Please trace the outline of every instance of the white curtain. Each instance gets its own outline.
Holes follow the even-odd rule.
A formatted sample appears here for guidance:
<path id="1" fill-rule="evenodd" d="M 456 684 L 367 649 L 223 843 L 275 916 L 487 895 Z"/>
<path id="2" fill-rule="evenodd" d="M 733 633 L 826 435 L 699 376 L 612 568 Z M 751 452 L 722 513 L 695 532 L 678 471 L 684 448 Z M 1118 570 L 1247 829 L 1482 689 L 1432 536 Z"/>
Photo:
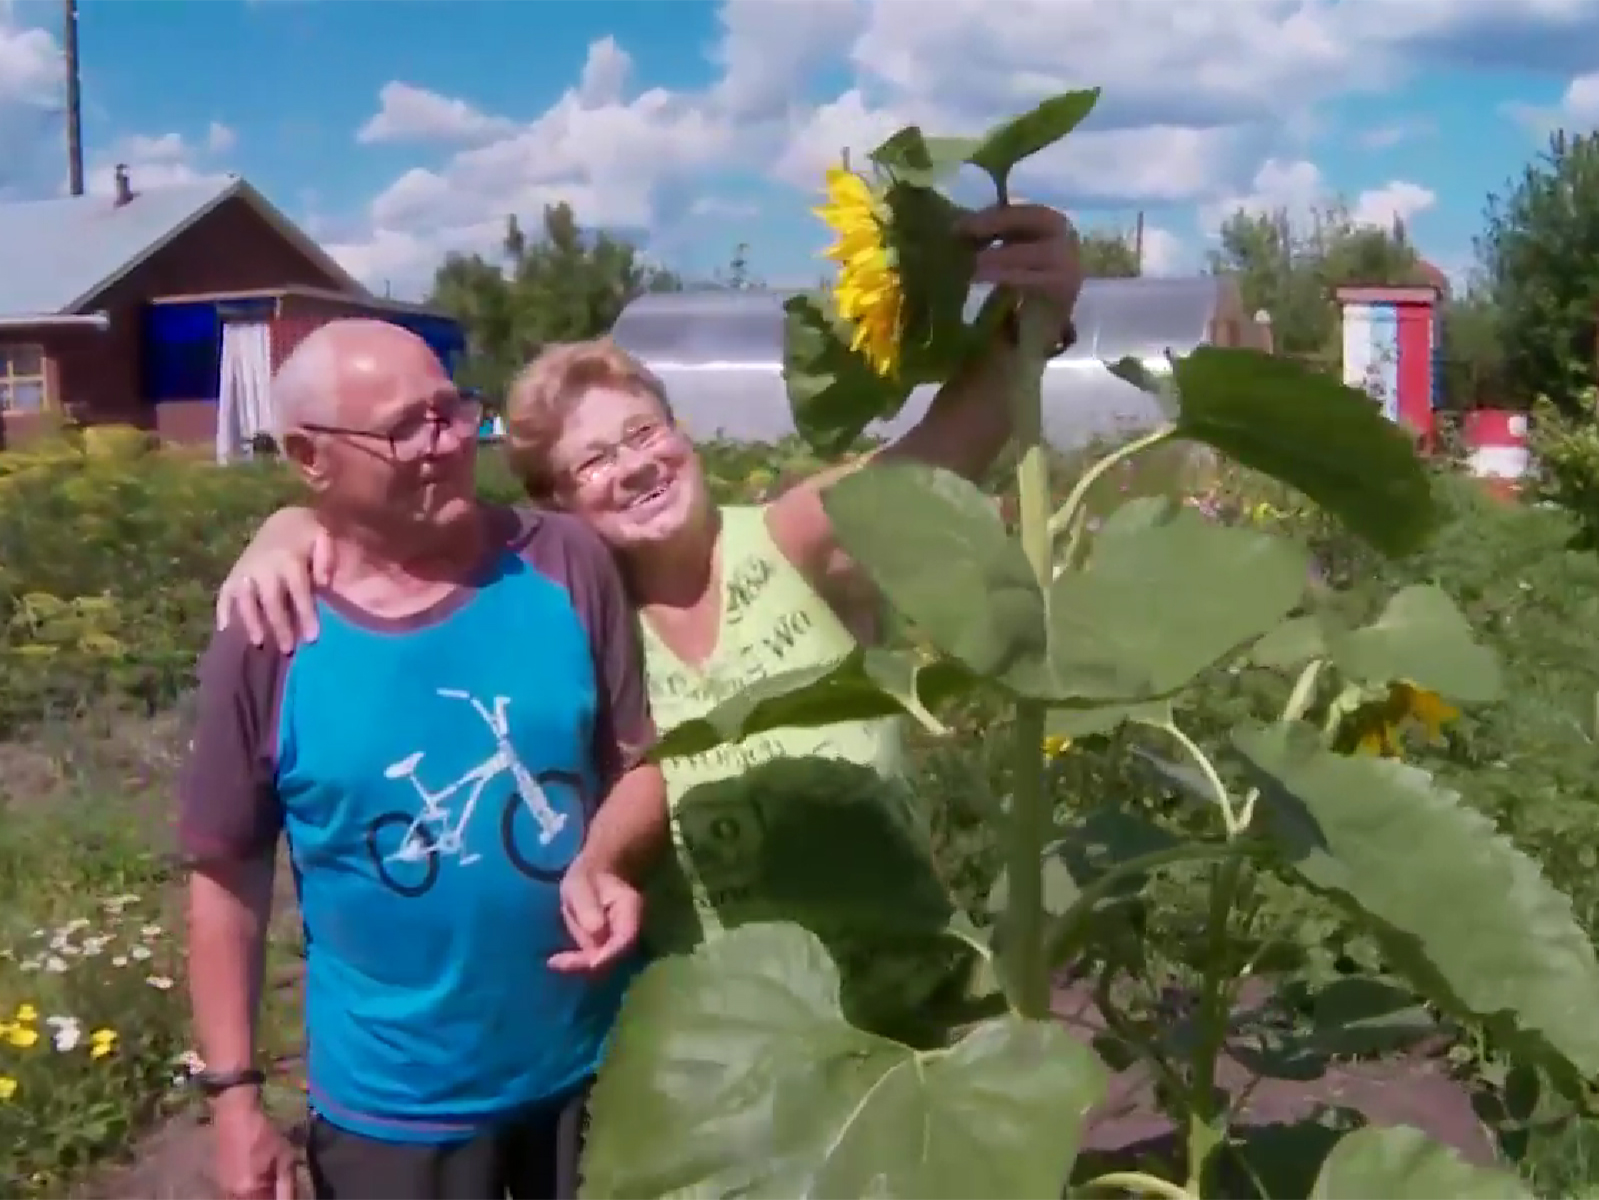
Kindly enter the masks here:
<path id="1" fill-rule="evenodd" d="M 274 433 L 274 422 L 270 396 L 271 372 L 271 327 L 267 321 L 232 321 L 224 323 L 221 350 L 216 442 L 217 461 L 223 463 L 247 456 L 252 438 L 261 433 Z"/>

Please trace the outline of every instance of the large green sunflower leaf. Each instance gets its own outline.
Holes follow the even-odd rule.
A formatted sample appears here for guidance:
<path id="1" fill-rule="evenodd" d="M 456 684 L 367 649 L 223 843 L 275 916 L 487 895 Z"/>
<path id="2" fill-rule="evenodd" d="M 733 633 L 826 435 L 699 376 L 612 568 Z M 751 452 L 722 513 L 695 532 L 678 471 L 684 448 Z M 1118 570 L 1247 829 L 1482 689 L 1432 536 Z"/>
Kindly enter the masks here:
<path id="1" fill-rule="evenodd" d="M 949 137 L 927 136 L 917 125 L 902 128 L 887 139 L 869 155 L 872 161 L 889 170 L 894 178 L 920 187 L 931 188 L 943 182 L 967 162 L 980 143 L 976 139 Z"/>
<path id="2" fill-rule="evenodd" d="M 931 730 L 941 733 L 933 709 L 970 689 L 976 682 L 970 672 L 954 661 L 923 662 L 913 654 L 874 648 L 856 650 L 836 661 L 786 671 L 756 681 L 703 714 L 664 731 L 651 756 L 662 760 L 704 753 L 721 744 L 737 742 L 769 730 L 784 728 L 813 728 L 837 723 L 909 715 Z"/>
<path id="3" fill-rule="evenodd" d="M 999 187 L 1004 187 L 1017 164 L 1068 136 L 1089 116 L 1100 97 L 1099 88 L 1066 93 L 1046 99 L 1031 111 L 997 125 L 983 137 L 977 149 L 971 153 L 969 161 L 989 174 Z"/>
<path id="4" fill-rule="evenodd" d="M 819 941 L 792 925 L 747 926 L 686 956 L 655 963 L 633 984 L 590 1104 L 592 1122 L 583 1162 L 584 1197 L 767 1197 L 794 1200 L 866 1196 L 932 1200 L 983 1197 L 1054 1200 L 1062 1194 L 1078 1151 L 1084 1116 L 1105 1095 L 1105 1072 L 1096 1057 L 1058 1025 L 1006 1016 L 982 1022 L 951 1048 L 921 1053 L 849 1025 L 840 1008 L 838 974 Z"/>
<path id="5" fill-rule="evenodd" d="M 1414 1128 L 1401 1126 L 1389 1128 L 1367 1127 L 1345 1135 L 1325 1158 L 1311 1194 L 1312 1200 L 1442 1200 L 1533 1200 L 1535 1193 L 1510 1171 L 1470 1165 L 1453 1150 L 1431 1140 Z"/>
<path id="6" fill-rule="evenodd" d="M 768 761 L 737 776 L 691 787 L 674 806 L 680 853 L 661 865 L 650 885 L 646 911 L 647 939 L 656 952 L 682 953 L 725 930 L 759 922 L 792 921 L 819 937 L 844 967 L 846 1009 L 856 1024 L 897 1035 L 915 1021 L 919 1006 L 961 982 L 972 963 L 967 926 L 938 871 L 928 826 L 904 780 L 886 780 L 869 768 L 836 759 L 811 757 Z M 694 901 L 685 862 L 699 883 L 711 930 Z"/>
<path id="7" fill-rule="evenodd" d="M 1028 694 L 1048 694 L 1048 653 L 1043 594 L 1018 543 L 1008 535 L 993 498 L 955 473 L 911 461 L 876 462 L 833 483 L 823 493 L 823 502 L 841 547 L 857 562 L 892 605 L 935 645 L 976 673 Z"/>
<path id="8" fill-rule="evenodd" d="M 1433 526 L 1434 509 L 1429 482 L 1410 434 L 1384 416 L 1367 394 L 1292 359 L 1243 349 L 1205 346 L 1173 362 L 1180 407 L 1178 435 L 1213 446 L 1237 462 L 1297 488 L 1371 544 L 1388 555 L 1406 554 L 1419 546 Z"/>
<path id="9" fill-rule="evenodd" d="M 1380 684 L 1401 678 L 1461 703 L 1483 703 L 1497 699 L 1500 683 L 1499 665 L 1492 651 L 1477 642 L 1473 630 L 1448 595 L 1434 585 L 1412 585 L 1396 593 L 1373 624 L 1329 639 L 1334 659 L 1345 674 L 1363 682 Z"/>
<path id="10" fill-rule="evenodd" d="M 1593 1020 L 1594 997 L 1599 996 L 1599 958 L 1574 916 L 1571 901 L 1544 878 L 1536 863 L 1499 835 L 1487 818 L 1435 783 L 1428 773 L 1397 761 L 1335 754 L 1322 747 L 1318 731 L 1309 725 L 1250 725 L 1235 729 L 1232 742 L 1257 775 L 1264 826 L 1304 883 L 1334 899 L 1375 937 L 1391 967 L 1457 1019 L 1480 1022 L 1496 1033 L 1501 1045 L 1561 1069 L 1566 1080 L 1599 1074 L 1599 1027 Z"/>
<path id="11" fill-rule="evenodd" d="M 1273 627 L 1300 602 L 1308 576 L 1308 560 L 1302 547 L 1263 531 L 1214 523 L 1184 505 L 1164 508 L 1138 503 L 1131 518 L 1108 520 L 1095 541 L 1085 570 L 1060 574 L 1051 587 L 1049 652 L 1055 699 L 1100 702 L 1134 701 L 1168 694 Z"/>

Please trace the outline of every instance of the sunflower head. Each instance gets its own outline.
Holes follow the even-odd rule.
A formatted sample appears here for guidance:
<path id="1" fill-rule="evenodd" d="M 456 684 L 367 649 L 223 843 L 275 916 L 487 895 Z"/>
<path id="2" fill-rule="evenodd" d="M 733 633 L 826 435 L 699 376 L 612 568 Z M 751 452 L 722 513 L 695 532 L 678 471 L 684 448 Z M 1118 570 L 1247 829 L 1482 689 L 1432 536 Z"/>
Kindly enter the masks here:
<path id="1" fill-rule="evenodd" d="M 1355 753 L 1394 758 L 1402 755 L 1402 731 L 1407 724 L 1419 725 L 1429 741 L 1437 741 L 1441 736 L 1443 726 L 1459 717 L 1459 711 L 1436 693 L 1405 681 L 1390 683 L 1386 696 L 1362 706 L 1351 716 Z"/>
<path id="2" fill-rule="evenodd" d="M 1399 682 L 1392 685 L 1391 694 L 1396 705 L 1403 705 L 1404 715 L 1423 727 L 1429 739 L 1436 740 L 1441 737 L 1442 726 L 1459 718 L 1460 712 L 1436 693 L 1407 682 Z"/>
<path id="3" fill-rule="evenodd" d="M 836 314 L 853 328 L 852 349 L 861 354 L 880 376 L 891 377 L 898 373 L 904 313 L 904 294 L 895 256 L 888 240 L 888 209 L 882 199 L 860 175 L 841 166 L 828 171 L 827 203 L 813 211 L 835 232 L 836 241 L 824 254 L 840 268 L 833 296 Z"/>

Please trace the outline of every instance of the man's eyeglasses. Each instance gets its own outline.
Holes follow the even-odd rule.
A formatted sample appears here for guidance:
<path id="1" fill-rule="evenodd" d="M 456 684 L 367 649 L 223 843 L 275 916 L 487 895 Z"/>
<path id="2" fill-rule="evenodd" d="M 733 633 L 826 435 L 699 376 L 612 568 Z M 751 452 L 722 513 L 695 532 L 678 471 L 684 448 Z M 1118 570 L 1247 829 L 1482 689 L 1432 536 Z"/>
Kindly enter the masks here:
<path id="1" fill-rule="evenodd" d="M 391 460 L 399 463 L 408 463 L 420 460 L 433 452 L 444 429 L 449 428 L 460 437 L 475 436 L 481 422 L 483 407 L 481 399 L 473 395 L 458 395 L 437 401 L 430 409 L 420 410 L 403 418 L 385 431 L 306 422 L 299 426 L 306 431 L 388 443 Z"/>
<path id="2" fill-rule="evenodd" d="M 589 455 L 569 471 L 573 480 L 581 486 L 588 486 L 611 476 L 617 468 L 621 449 L 625 448 L 637 454 L 650 449 L 671 433 L 673 427 L 668 422 L 650 421 L 633 427 L 624 434 L 620 441 Z"/>

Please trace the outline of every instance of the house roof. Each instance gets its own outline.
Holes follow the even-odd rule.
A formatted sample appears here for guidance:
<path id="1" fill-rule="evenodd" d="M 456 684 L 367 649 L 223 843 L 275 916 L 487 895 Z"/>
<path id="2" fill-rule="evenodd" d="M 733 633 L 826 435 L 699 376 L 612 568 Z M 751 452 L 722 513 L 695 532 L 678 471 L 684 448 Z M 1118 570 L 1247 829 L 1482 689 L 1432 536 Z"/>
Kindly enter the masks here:
<path id="1" fill-rule="evenodd" d="M 0 317 L 65 314 L 81 311 L 103 292 L 227 200 L 237 197 L 252 207 L 285 238 L 314 261 L 354 297 L 367 298 L 370 293 L 241 177 L 229 176 L 219 181 L 137 190 L 130 202 L 118 208 L 109 197 L 92 195 L 0 204 Z"/>

